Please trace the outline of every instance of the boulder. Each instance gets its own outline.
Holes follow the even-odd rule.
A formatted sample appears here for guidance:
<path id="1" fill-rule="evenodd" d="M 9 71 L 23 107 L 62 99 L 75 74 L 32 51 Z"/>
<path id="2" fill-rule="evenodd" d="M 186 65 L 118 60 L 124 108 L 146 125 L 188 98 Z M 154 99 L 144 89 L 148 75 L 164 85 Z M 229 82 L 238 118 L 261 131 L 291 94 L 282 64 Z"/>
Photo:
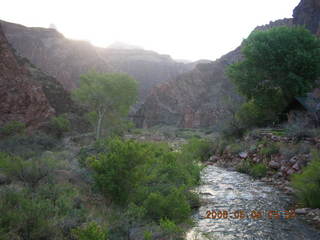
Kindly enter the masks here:
<path id="1" fill-rule="evenodd" d="M 278 169 L 282 166 L 281 165 L 279 162 L 272 160 L 274 161 L 270 161 L 269 163 L 269 167 L 273 169 Z"/>

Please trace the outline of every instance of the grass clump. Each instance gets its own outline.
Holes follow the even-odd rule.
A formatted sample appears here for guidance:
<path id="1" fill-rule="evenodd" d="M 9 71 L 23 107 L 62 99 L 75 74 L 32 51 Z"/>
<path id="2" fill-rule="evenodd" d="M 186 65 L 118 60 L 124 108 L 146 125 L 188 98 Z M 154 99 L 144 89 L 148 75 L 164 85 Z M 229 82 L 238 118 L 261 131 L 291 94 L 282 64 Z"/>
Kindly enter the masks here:
<path id="1" fill-rule="evenodd" d="M 262 163 L 254 164 L 248 160 L 244 160 L 241 164 L 238 165 L 237 170 L 239 172 L 247 174 L 255 178 L 262 178 L 266 176 L 267 174 L 268 169 L 266 165 Z"/>
<path id="2" fill-rule="evenodd" d="M 0 134 L 4 136 L 10 136 L 18 134 L 23 134 L 25 132 L 26 128 L 26 124 L 18 121 L 11 121 L 7 123 L 1 128 L 0 129 Z"/>
<path id="3" fill-rule="evenodd" d="M 65 133 L 69 131 L 70 131 L 71 127 L 71 123 L 70 122 L 64 115 L 59 115 L 61 116 L 52 117 L 50 120 L 50 124 L 49 126 L 50 130 L 57 138 L 61 138 L 63 135 Z"/>
<path id="4" fill-rule="evenodd" d="M 312 160 L 307 167 L 304 168 L 302 173 L 298 174 L 294 174 L 292 177 L 292 186 L 296 191 L 296 195 L 299 201 L 308 207 L 316 208 L 320 208 L 320 173 L 319 175 L 320 169 L 320 156 L 319 152 L 313 152 Z"/>
<path id="5" fill-rule="evenodd" d="M 279 146 L 275 143 L 269 143 L 271 144 L 267 144 L 267 146 L 262 147 L 261 151 L 260 149 L 260 154 L 266 157 L 266 158 L 270 158 L 273 155 L 279 153 Z"/>

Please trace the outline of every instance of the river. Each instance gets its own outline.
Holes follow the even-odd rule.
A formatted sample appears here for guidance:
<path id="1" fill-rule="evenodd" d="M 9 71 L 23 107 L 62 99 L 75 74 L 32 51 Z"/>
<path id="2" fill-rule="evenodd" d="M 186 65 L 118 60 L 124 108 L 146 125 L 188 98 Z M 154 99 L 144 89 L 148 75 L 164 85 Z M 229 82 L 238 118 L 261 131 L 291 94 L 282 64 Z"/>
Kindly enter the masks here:
<path id="1" fill-rule="evenodd" d="M 201 205 L 198 211 L 193 217 L 196 223 L 195 227 L 187 233 L 187 240 L 205 240 L 209 239 L 216 240 L 285 240 L 301 240 L 303 239 L 320 240 L 320 232 L 316 230 L 302 221 L 299 216 L 290 215 L 290 212 L 286 212 L 292 201 L 289 196 L 279 191 L 266 183 L 253 179 L 249 176 L 234 171 L 230 171 L 214 166 L 209 166 L 203 169 L 201 178 L 203 183 L 197 189 L 200 195 Z M 206 218 L 208 213 L 210 219 Z"/>

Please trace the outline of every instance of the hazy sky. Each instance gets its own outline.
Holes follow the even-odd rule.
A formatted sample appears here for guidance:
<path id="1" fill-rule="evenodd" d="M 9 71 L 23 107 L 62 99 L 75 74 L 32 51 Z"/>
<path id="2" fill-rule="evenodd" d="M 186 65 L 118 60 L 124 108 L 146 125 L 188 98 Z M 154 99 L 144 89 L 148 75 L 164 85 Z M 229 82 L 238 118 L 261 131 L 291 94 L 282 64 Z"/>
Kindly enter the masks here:
<path id="1" fill-rule="evenodd" d="M 104 47 L 116 41 L 137 45 L 149 50 L 154 50 L 160 53 L 169 54 L 176 59 L 187 59 L 191 60 L 206 59 L 215 59 L 239 46 L 242 40 L 258 25 L 264 25 L 274 20 L 291 17 L 294 8 L 301 0 L 88 0 L 2 0 L 0 11 L 0 19 L 28 26 L 47 27 L 52 23 L 56 25 L 59 31 L 69 38 L 87 40 L 95 45 Z"/>

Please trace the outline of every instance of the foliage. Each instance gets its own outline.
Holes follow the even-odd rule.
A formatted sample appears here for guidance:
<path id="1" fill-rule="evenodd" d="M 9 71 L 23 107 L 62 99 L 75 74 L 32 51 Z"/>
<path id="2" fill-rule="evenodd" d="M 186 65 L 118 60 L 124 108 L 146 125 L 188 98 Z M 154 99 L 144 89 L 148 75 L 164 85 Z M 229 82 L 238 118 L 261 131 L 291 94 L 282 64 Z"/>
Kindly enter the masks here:
<path id="1" fill-rule="evenodd" d="M 127 116 L 130 106 L 136 101 L 137 93 L 137 82 L 126 74 L 101 74 L 94 72 L 90 72 L 81 76 L 79 88 L 75 89 L 72 93 L 73 98 L 77 101 L 85 105 L 93 111 L 90 114 L 91 123 L 94 123 L 94 127 L 96 128 L 96 138 L 99 140 L 103 127 L 109 130 L 116 126 L 120 127 L 119 124 Z"/>
<path id="2" fill-rule="evenodd" d="M 148 231 L 145 231 L 144 234 L 144 240 L 152 240 L 152 232 Z"/>
<path id="3" fill-rule="evenodd" d="M 10 178 L 21 181 L 26 184 L 33 188 L 37 186 L 41 180 L 47 179 L 51 176 L 56 164 L 53 159 L 47 158 L 40 158 L 25 160 L 23 158 L 15 156 L 11 156 L 5 153 L 0 153 L 0 170 L 6 174 Z"/>
<path id="4" fill-rule="evenodd" d="M 71 126 L 70 121 L 63 115 L 59 115 L 61 116 L 53 117 L 50 120 L 50 128 L 58 138 L 62 137 L 63 133 L 64 133 L 69 131 Z"/>
<path id="5" fill-rule="evenodd" d="M 239 125 L 246 129 L 251 127 L 252 126 L 263 126 L 275 118 L 275 115 L 273 111 L 268 111 L 268 109 L 260 108 L 262 107 L 258 106 L 254 100 L 250 100 L 242 105 L 239 110 L 236 114 L 236 119 L 239 123 Z"/>
<path id="6" fill-rule="evenodd" d="M 262 163 L 254 164 L 249 161 L 249 160 L 245 160 L 237 166 L 237 171 L 248 174 L 253 177 L 256 178 L 261 178 L 266 176 L 267 172 L 268 169 L 266 165 Z"/>
<path id="7" fill-rule="evenodd" d="M 249 174 L 250 170 L 252 166 L 251 162 L 249 160 L 246 160 L 242 161 L 239 165 L 238 163 L 237 170 L 238 172 L 242 173 Z"/>
<path id="8" fill-rule="evenodd" d="M 54 149 L 58 146 L 58 142 L 55 138 L 45 134 L 41 133 L 35 133 L 33 134 L 28 136 L 24 135 L 16 135 L 12 136 L 0 141 L 0 149 L 8 153 L 18 155 L 26 158 L 41 154 L 41 152 Z"/>
<path id="9" fill-rule="evenodd" d="M 79 227 L 77 228 L 72 231 L 73 236 L 78 240 L 107 240 L 107 232 L 100 226 L 95 222 L 91 222 L 86 225 L 81 227 Z"/>
<path id="10" fill-rule="evenodd" d="M 302 27 L 278 27 L 265 31 L 255 31 L 244 41 L 243 48 L 244 60 L 229 66 L 228 74 L 236 85 L 240 93 L 246 97 L 248 102 L 242 109 L 238 116 L 244 124 L 247 119 L 252 123 L 257 125 L 276 120 L 276 118 L 296 96 L 301 96 L 312 89 L 318 76 L 320 75 L 320 41 L 307 30 Z"/>
<path id="11" fill-rule="evenodd" d="M 233 154 L 237 154 L 243 151 L 244 150 L 244 146 L 240 143 L 233 143 L 229 145 L 225 148 L 227 149 L 229 153 Z"/>
<path id="12" fill-rule="evenodd" d="M 25 123 L 24 123 L 17 121 L 11 121 L 7 123 L 1 128 L 0 129 L 0 134 L 6 136 L 10 136 L 18 134 L 23 134 L 25 131 L 26 127 Z"/>
<path id="13" fill-rule="evenodd" d="M 262 163 L 258 163 L 260 164 L 256 164 L 252 165 L 252 166 L 249 172 L 250 175 L 255 178 L 261 178 L 266 176 L 267 172 L 268 169 L 266 165 Z"/>
<path id="14" fill-rule="evenodd" d="M 213 150 L 212 148 L 213 144 L 213 143 L 206 139 L 191 138 L 188 142 L 187 144 L 183 145 L 182 150 L 185 154 L 188 153 L 192 155 L 193 156 L 189 156 L 194 158 L 194 159 L 198 158 L 199 161 L 207 161 L 212 154 Z"/>
<path id="15" fill-rule="evenodd" d="M 320 168 L 320 156 L 319 152 L 313 152 L 313 156 L 312 160 L 308 165 L 308 166 L 304 168 L 302 173 L 298 174 L 294 174 L 292 177 L 292 184 L 295 190 L 296 195 L 299 200 L 308 207 L 316 208 L 320 208 L 320 174 L 319 176 Z"/>
<path id="16" fill-rule="evenodd" d="M 136 213 L 140 216 L 158 221 L 162 218 L 167 218 L 175 222 L 183 222 L 188 218 L 191 212 L 191 206 L 197 201 L 195 195 L 190 193 L 189 189 L 197 184 L 200 178 L 200 168 L 196 160 L 191 154 L 184 152 L 170 152 L 168 145 L 158 145 L 151 143 L 138 142 L 131 140 L 122 140 L 118 138 L 113 138 L 100 143 L 106 150 L 95 155 L 89 156 L 86 160 L 86 165 L 90 167 L 93 171 L 96 185 L 100 191 L 120 205 L 125 206 L 131 206 L 129 212 Z"/>
<path id="17" fill-rule="evenodd" d="M 182 229 L 180 228 L 173 222 L 168 219 L 161 219 L 160 224 L 160 226 L 164 231 L 169 239 L 170 240 L 182 239 L 179 237 L 182 231 Z"/>
<path id="18" fill-rule="evenodd" d="M 71 239 L 67 232 L 64 231 L 64 222 L 72 217 L 79 219 L 81 218 L 81 211 L 74 207 L 74 194 L 69 194 L 75 192 L 69 187 L 52 184 L 50 185 L 44 185 L 37 189 L 37 191 L 31 191 L 27 188 L 20 190 L 16 190 L 7 187 L 1 189 L 0 194 L 0 238 L 3 239 L 53 239 Z M 55 189 L 53 196 L 50 190 Z"/>
<path id="19" fill-rule="evenodd" d="M 265 146 L 261 149 L 260 154 L 261 154 L 266 157 L 269 158 L 273 155 L 279 153 L 279 146 L 275 143 L 269 143 L 271 144 L 267 144 L 267 146 Z"/>

